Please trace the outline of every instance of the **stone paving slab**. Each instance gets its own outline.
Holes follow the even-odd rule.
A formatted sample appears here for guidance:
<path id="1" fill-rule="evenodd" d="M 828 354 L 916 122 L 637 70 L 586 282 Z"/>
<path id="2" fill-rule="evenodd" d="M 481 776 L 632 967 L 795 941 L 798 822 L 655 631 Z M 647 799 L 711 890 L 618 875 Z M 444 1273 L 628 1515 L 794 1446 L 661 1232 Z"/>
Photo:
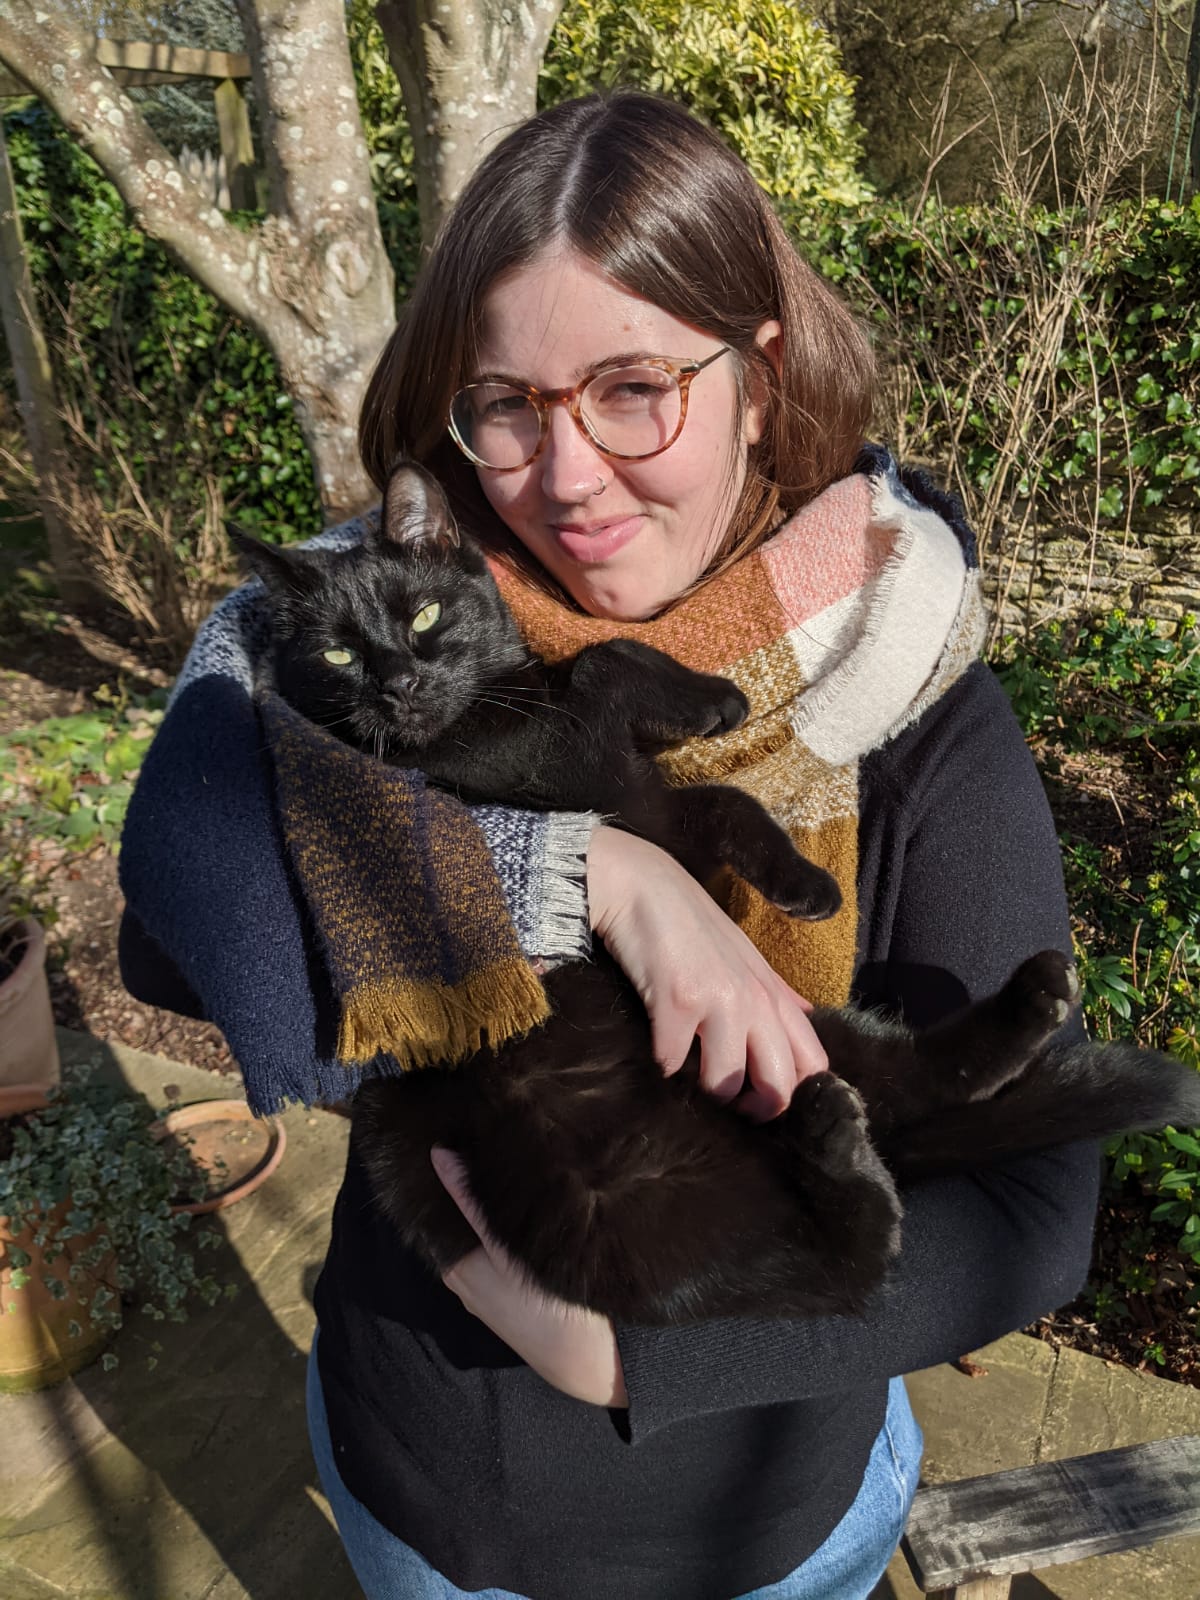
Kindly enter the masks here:
<path id="1" fill-rule="evenodd" d="M 239 1285 L 235 1300 L 196 1310 L 183 1326 L 132 1319 L 113 1346 L 121 1365 L 110 1373 L 95 1365 L 62 1386 L 33 1395 L 0 1397 L 0 1598 L 6 1600 L 234 1600 L 350 1600 L 359 1593 L 315 1479 L 304 1422 L 303 1375 L 314 1320 L 310 1300 L 344 1163 L 347 1125 L 340 1117 L 295 1109 L 283 1115 L 289 1142 L 279 1169 L 262 1189 L 214 1219 L 227 1241 L 212 1260 Z M 62 1031 L 60 1037 L 65 1064 L 89 1060 L 162 1107 L 164 1084 L 177 1084 L 183 1101 L 236 1095 L 236 1081 Z"/>
<path id="2" fill-rule="evenodd" d="M 42 1395 L 0 1396 L 0 1600 L 353 1600 L 359 1593 L 315 1481 L 304 1425 L 303 1368 L 314 1322 L 310 1299 L 344 1162 L 347 1125 L 331 1115 L 292 1110 L 284 1115 L 289 1144 L 279 1170 L 259 1192 L 219 1216 L 223 1265 L 240 1283 L 236 1300 L 196 1312 L 185 1325 L 132 1323 L 117 1340 L 120 1368 L 107 1374 L 96 1366 Z M 1200 1429 L 1200 1393 L 1015 1334 L 975 1354 L 988 1376 L 972 1379 L 945 1365 L 910 1378 L 914 1406 L 926 1434 L 925 1478 L 934 1483 Z M 1200 1538 L 1064 1566 L 1014 1580 L 1013 1600 L 1200 1600 Z M 61 1031 L 64 1062 L 91 1060 L 161 1106 L 166 1083 L 177 1084 L 185 1101 L 236 1093 L 232 1080 Z M 899 1555 L 872 1600 L 917 1600 L 918 1593 Z M 156 1341 L 157 1368 L 146 1366 Z"/>

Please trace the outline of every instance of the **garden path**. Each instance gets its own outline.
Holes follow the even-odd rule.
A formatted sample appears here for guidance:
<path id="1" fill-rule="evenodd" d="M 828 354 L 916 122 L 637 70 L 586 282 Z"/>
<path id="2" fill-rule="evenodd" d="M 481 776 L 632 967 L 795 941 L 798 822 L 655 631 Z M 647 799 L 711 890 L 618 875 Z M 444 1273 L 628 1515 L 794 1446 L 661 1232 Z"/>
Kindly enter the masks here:
<path id="1" fill-rule="evenodd" d="M 239 1282 L 239 1295 L 178 1325 L 129 1325 L 118 1338 L 119 1367 L 108 1373 L 95 1366 L 54 1391 L 0 1398 L 0 1590 L 6 1600 L 280 1600 L 350 1600 L 358 1593 L 316 1483 L 306 1440 L 303 1409 L 304 1358 L 313 1325 L 311 1297 L 344 1158 L 347 1124 L 335 1116 L 296 1109 L 284 1114 L 289 1143 L 279 1170 L 259 1192 L 220 1216 L 228 1241 L 224 1270 Z M 909 1384 L 927 1442 L 925 1477 L 933 1483 L 1177 1434 L 1200 1432 L 1200 1391 L 1015 1334 L 973 1355 L 980 1377 L 945 1366 L 914 1375 Z M 1180 1540 L 1149 1549 L 1059 1567 L 1014 1582 L 1012 1600 L 1194 1600 L 1200 1592 L 1200 1540 Z M 176 1084 L 184 1101 L 227 1094 L 228 1078 L 60 1029 L 64 1062 L 94 1061 L 161 1106 L 166 1085 Z M 872 1600 L 918 1600 L 902 1558 L 898 1555 Z M 146 1359 L 156 1338 L 161 1346 L 153 1372 Z"/>

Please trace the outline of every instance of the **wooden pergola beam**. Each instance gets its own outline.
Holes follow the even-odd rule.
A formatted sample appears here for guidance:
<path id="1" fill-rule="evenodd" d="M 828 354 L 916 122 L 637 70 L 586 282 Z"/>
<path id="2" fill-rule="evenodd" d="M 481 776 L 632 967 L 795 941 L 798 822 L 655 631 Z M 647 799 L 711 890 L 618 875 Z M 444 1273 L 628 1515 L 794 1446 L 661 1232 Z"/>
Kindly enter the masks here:
<path id="1" fill-rule="evenodd" d="M 253 144 L 243 85 L 251 76 L 251 63 L 248 54 L 200 49 L 166 42 L 123 41 L 92 37 L 96 61 L 107 68 L 120 85 L 140 87 L 197 79 L 215 80 L 214 97 L 220 147 L 224 157 L 232 207 L 238 210 L 252 208 L 258 203 Z M 23 96 L 30 91 L 18 78 L 0 69 L 0 100 Z"/>
<path id="2" fill-rule="evenodd" d="M 96 60 L 110 70 L 117 81 L 123 85 L 141 87 L 189 79 L 243 80 L 251 77 L 250 59 L 248 54 L 206 50 L 164 42 L 126 41 L 98 38 L 93 40 Z M 18 79 L 5 72 L 0 72 L 0 98 L 21 96 L 30 92 Z"/>
<path id="3" fill-rule="evenodd" d="M 252 72 L 248 54 L 205 50 L 165 42 L 98 40 L 96 44 L 98 61 L 110 69 L 134 73 L 150 71 L 171 77 L 231 79 L 249 78 Z"/>

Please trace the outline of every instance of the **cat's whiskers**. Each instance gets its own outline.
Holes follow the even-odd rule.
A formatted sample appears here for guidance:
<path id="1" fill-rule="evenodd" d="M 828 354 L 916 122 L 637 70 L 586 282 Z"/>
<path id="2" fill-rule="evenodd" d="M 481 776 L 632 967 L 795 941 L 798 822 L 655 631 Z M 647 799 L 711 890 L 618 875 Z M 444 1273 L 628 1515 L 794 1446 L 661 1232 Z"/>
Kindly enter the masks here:
<path id="1" fill-rule="evenodd" d="M 498 678 L 486 679 L 488 687 L 504 690 L 505 692 L 537 698 L 545 698 L 545 690 L 538 686 L 518 683 L 511 683 L 506 680 Z"/>
<path id="2" fill-rule="evenodd" d="M 496 699 L 485 695 L 480 695 L 477 699 L 477 704 L 493 706 L 499 709 L 508 709 L 526 717 L 535 720 L 532 712 L 508 701 Z"/>
<path id="3" fill-rule="evenodd" d="M 541 690 L 527 686 L 510 686 L 503 683 L 494 681 L 488 686 L 506 697 L 510 696 L 521 697 L 534 701 L 542 710 L 566 717 L 586 727 L 586 720 L 565 706 L 559 705 L 548 699 Z M 495 700 L 486 703 L 496 704 Z M 512 709 L 519 709 L 514 705 Z"/>

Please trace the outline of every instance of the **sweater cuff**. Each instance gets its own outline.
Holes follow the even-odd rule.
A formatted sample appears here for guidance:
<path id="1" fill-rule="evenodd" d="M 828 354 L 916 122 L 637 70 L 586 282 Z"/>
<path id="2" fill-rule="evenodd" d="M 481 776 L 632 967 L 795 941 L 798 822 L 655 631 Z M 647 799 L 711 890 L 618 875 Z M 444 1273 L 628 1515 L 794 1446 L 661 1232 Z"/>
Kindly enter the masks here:
<path id="1" fill-rule="evenodd" d="M 542 813 L 483 804 L 469 808 L 488 845 L 523 953 L 546 971 L 569 960 L 586 958 L 592 950 L 586 888 L 586 856 L 592 833 L 602 819 L 596 813 Z"/>
<path id="2" fill-rule="evenodd" d="M 754 1343 L 746 1338 L 746 1322 L 719 1319 L 691 1328 L 663 1328 L 618 1325 L 615 1329 L 628 1400 L 625 1432 L 633 1446 L 669 1424 L 701 1415 L 736 1409 L 746 1404 L 745 1381 L 747 1360 L 753 1361 L 756 1354 Z M 696 1343 L 703 1345 L 703 1378 L 698 1390 L 695 1362 L 689 1359 L 689 1344 L 694 1358 Z"/>

